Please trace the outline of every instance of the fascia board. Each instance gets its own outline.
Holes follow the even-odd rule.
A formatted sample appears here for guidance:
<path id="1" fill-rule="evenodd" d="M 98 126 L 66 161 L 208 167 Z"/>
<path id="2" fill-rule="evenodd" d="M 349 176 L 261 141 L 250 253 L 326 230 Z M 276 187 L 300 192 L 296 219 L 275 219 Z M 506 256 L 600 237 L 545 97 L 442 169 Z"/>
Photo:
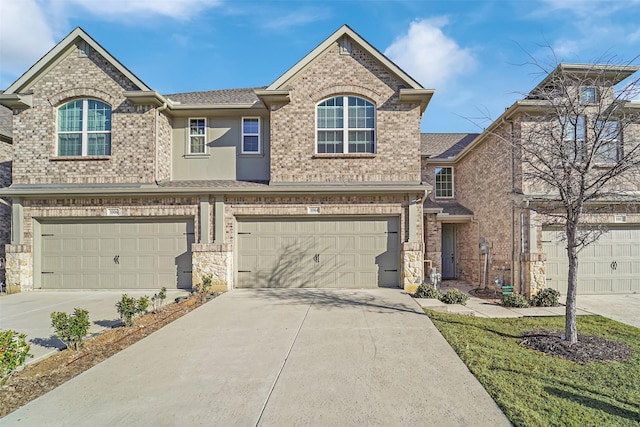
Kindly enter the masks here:
<path id="1" fill-rule="evenodd" d="M 473 219 L 473 215 L 452 215 L 444 213 L 437 213 L 436 216 L 436 220 L 441 221 L 443 221 L 447 223 L 460 223 L 469 222 Z"/>
<path id="2" fill-rule="evenodd" d="M 23 90 L 27 86 L 38 78 L 40 74 L 51 62 L 59 60 L 61 55 L 80 38 L 89 44 L 89 46 L 110 62 L 115 68 L 130 80 L 141 90 L 149 91 L 152 90 L 139 79 L 92 38 L 81 28 L 77 27 L 62 40 L 57 44 L 12 84 L 6 89 L 5 93 L 17 93 Z"/>
<path id="3" fill-rule="evenodd" d="M 423 87 L 373 46 L 366 41 L 358 34 L 345 24 L 321 43 L 276 80 L 266 90 L 279 90 L 296 75 L 304 69 L 334 43 L 344 36 L 348 36 L 364 50 L 376 59 L 391 71 L 406 84 L 414 89 L 423 89 Z"/>
<path id="4" fill-rule="evenodd" d="M 400 89 L 400 102 L 405 103 L 420 103 L 421 109 L 421 115 L 423 114 L 431 100 L 434 94 L 435 90 L 433 89 L 404 89 Z"/>
<path id="5" fill-rule="evenodd" d="M 14 93 L 10 94 L 3 93 L 5 94 L 0 94 L 0 103 L 8 108 L 12 109 L 24 109 L 32 107 L 32 94 L 18 94 Z"/>
<path id="6" fill-rule="evenodd" d="M 171 101 L 167 100 L 164 96 L 155 91 L 127 91 L 123 94 L 127 98 L 133 103 L 137 105 L 152 105 L 158 107 L 164 105 L 165 103 L 168 105 L 172 105 Z"/>

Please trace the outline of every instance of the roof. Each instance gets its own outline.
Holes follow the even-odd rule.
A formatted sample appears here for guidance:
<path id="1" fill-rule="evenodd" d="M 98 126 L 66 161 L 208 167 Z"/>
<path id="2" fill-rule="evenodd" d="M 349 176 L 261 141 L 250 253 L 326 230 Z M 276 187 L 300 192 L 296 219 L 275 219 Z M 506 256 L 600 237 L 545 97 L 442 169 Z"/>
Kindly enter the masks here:
<path id="1" fill-rule="evenodd" d="M 220 105 L 229 104 L 252 104 L 261 102 L 255 93 L 255 90 L 265 89 L 264 87 L 250 88 L 228 89 L 205 91 L 181 93 L 163 95 L 174 103 L 187 104 L 216 104 Z"/>
<path id="2" fill-rule="evenodd" d="M 431 158 L 440 158 L 445 159 L 454 157 L 459 153 L 479 136 L 479 133 L 421 133 L 421 155 Z"/>
<path id="3" fill-rule="evenodd" d="M 0 105 L 0 137 L 3 139 L 8 139 L 8 140 L 12 139 L 12 120 L 13 114 L 11 110 L 5 107 Z"/>
<path id="4" fill-rule="evenodd" d="M 446 201 L 436 200 L 432 199 L 432 194 L 425 201 L 423 205 L 425 209 L 440 209 L 441 213 L 454 216 L 458 216 L 465 215 L 472 216 L 473 212 L 467 208 L 455 201 Z"/>

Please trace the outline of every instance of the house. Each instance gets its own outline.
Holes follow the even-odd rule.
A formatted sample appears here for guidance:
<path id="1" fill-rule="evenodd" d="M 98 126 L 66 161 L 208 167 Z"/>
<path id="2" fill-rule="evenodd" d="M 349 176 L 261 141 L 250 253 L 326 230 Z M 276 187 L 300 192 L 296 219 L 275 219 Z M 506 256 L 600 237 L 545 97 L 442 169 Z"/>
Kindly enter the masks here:
<path id="1" fill-rule="evenodd" d="M 623 152 L 633 150 L 640 140 L 640 102 L 614 98 L 613 87 L 624 82 L 640 68 L 632 66 L 561 64 L 523 99 L 517 101 L 480 134 L 422 134 L 422 180 L 435 188 L 424 203 L 425 255 L 444 278 L 457 278 L 482 286 L 492 287 L 496 279 L 512 284 L 523 294 L 531 295 L 546 287 L 551 287 L 565 294 L 567 287 L 568 258 L 560 229 L 545 209 L 531 209 L 536 206 L 544 208 L 550 203 L 542 195 L 553 193 L 554 189 L 536 187 L 525 169 L 532 164 L 525 162 L 520 145 L 508 143 L 515 140 L 533 144 L 541 144 L 540 139 L 557 132 L 557 123 L 544 123 L 545 134 L 537 134 L 543 120 L 548 121 L 549 98 L 538 96 L 543 92 L 556 91 L 554 76 L 563 75 L 565 91 L 573 91 L 581 100 L 577 102 L 578 124 L 565 123 L 565 143 L 583 143 L 585 132 L 602 132 L 611 129 L 611 150 L 595 159 L 595 170 L 607 170 Z M 584 223 L 605 224 L 606 232 L 579 254 L 578 294 L 639 293 L 640 289 L 640 181 L 637 173 L 621 184 L 627 198 L 588 202 L 585 208 Z M 631 121 L 624 129 L 618 126 L 618 113 L 608 113 L 612 106 L 626 112 Z M 612 121 L 599 124 L 596 118 L 610 116 Z"/>
<path id="2" fill-rule="evenodd" d="M 12 147 L 12 112 L 7 108 L 0 105 L 0 187 L 8 187 L 11 183 Z M 5 281 L 4 270 L 5 261 L 4 244 L 10 242 L 11 214 L 11 210 L 8 204 L 0 203 L 0 281 Z"/>
<path id="3" fill-rule="evenodd" d="M 160 95 L 144 83 L 79 27 L 73 31 L 0 95 L 0 103 L 13 110 L 12 180 L 0 193 L 10 206 L 10 228 L 5 227 L 7 284 L 30 289 L 99 289 L 172 288 L 189 289 L 209 275 L 220 289 L 263 287 L 399 287 L 411 291 L 434 269 L 446 279 L 459 279 L 490 288 L 498 278 L 528 296 L 547 286 L 565 290 L 567 264 L 556 226 L 528 208 L 537 202 L 535 189 L 522 177 L 523 163 L 513 148 L 502 143 L 507 136 L 526 137 L 532 112 L 541 110 L 535 93 L 550 86 L 548 78 L 510 107 L 482 133 L 420 134 L 420 120 L 435 91 L 426 89 L 345 24 L 272 83 L 264 87 Z M 616 204 L 607 212 L 590 212 L 587 220 L 609 224 L 608 233 L 581 254 L 582 293 L 640 293 L 640 224 L 638 188 L 633 187 L 631 202 Z M 611 96 L 611 88 L 637 71 L 638 67 L 621 67 L 599 87 L 586 86 L 585 96 Z M 640 140 L 640 125 L 636 122 L 614 141 L 622 147 Z M 586 73 L 585 66 L 570 64 L 556 70 L 575 76 Z M 628 102 L 625 108 L 640 110 L 640 103 Z"/>
<path id="4" fill-rule="evenodd" d="M 190 288 L 208 275 L 222 288 L 271 287 L 346 287 L 411 286 L 423 281 L 423 201 L 431 186 L 421 183 L 420 120 L 434 92 L 423 87 L 351 29 L 344 25 L 267 87 L 162 95 L 150 88 L 80 28 L 75 29 L 0 95 L 0 103 L 13 110 L 13 168 L 11 185 L 0 192 L 11 203 L 11 240 L 7 246 L 7 283 L 23 289 L 77 289 Z"/>

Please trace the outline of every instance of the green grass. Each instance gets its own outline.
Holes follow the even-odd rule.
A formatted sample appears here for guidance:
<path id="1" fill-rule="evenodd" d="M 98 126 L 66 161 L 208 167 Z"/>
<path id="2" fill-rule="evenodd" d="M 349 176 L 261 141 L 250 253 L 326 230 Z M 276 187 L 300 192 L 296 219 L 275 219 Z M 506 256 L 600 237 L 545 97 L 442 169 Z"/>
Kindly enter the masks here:
<path id="1" fill-rule="evenodd" d="M 472 372 L 515 426 L 640 426 L 640 329 L 598 316 L 578 316 L 578 333 L 599 336 L 626 343 L 634 349 L 633 357 L 627 362 L 590 363 L 582 365 L 525 348 L 520 343 L 520 335 L 524 332 L 539 329 L 564 330 L 564 317 L 546 317 L 503 319 L 478 318 L 431 311 L 426 311 L 429 317 Z"/>

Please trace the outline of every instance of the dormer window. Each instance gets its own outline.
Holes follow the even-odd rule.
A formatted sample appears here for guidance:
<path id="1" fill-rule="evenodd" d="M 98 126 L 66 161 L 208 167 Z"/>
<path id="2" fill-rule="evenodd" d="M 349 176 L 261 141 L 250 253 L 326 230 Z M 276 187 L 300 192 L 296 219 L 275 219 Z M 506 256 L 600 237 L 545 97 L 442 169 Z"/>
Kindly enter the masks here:
<path id="1" fill-rule="evenodd" d="M 595 87 L 590 86 L 580 87 L 580 100 L 581 104 L 595 104 L 597 100 L 597 91 Z"/>
<path id="2" fill-rule="evenodd" d="M 367 100 L 359 97 L 351 96 L 337 96 L 326 100 L 317 105 L 317 144 L 316 151 L 321 154 L 375 153 L 375 105 Z"/>
<path id="3" fill-rule="evenodd" d="M 58 107 L 57 140 L 57 156 L 107 156 L 111 154 L 111 107 L 106 103 L 92 99 L 77 99 Z"/>

